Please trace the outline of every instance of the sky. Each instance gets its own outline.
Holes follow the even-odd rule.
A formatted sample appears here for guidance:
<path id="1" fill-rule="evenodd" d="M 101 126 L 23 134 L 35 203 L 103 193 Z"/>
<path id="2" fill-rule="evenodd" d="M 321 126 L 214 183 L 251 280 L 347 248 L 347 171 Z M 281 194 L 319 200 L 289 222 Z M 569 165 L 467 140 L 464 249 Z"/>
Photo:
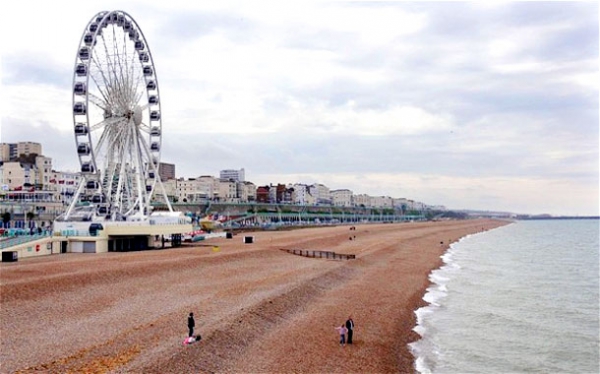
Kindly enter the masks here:
<path id="1" fill-rule="evenodd" d="M 23 0 L 2 6 L 4 16 L 0 26 L 0 142 L 36 141 L 42 143 L 44 155 L 52 157 L 55 170 L 78 170 L 71 104 L 74 63 L 80 39 L 89 20 L 99 11 L 123 10 L 133 17 L 142 30 L 152 54 L 160 89 L 163 131 L 161 161 L 176 164 L 177 177 L 218 176 L 221 169 L 245 169 L 246 179 L 256 184 L 323 183 L 331 189 L 349 189 L 358 194 L 411 199 L 448 208 L 560 215 L 599 215 L 599 2 L 297 2 L 119 1 L 87 2 Z"/>

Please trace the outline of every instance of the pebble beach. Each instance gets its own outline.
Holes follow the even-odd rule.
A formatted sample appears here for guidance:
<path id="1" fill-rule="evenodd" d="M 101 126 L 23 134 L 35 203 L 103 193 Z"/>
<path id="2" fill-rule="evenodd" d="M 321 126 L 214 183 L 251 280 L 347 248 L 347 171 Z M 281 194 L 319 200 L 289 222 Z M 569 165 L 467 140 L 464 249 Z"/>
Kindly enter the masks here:
<path id="1" fill-rule="evenodd" d="M 508 224 L 498 220 L 465 220 L 417 223 L 358 225 L 351 231 L 348 226 L 320 227 L 283 231 L 260 231 L 235 235 L 232 239 L 217 238 L 173 248 L 136 252 L 90 254 L 72 253 L 25 259 L 0 265 L 0 373 L 240 373 L 414 373 L 414 359 L 407 345 L 420 337 L 413 330 L 416 320 L 414 311 L 425 304 L 422 298 L 429 283 L 428 274 L 442 264 L 441 256 L 451 243 L 462 237 Z M 289 253 L 285 249 L 328 251 L 357 256 L 348 260 L 303 257 Z M 351 315 L 355 323 L 354 344 L 340 347 L 336 328 Z M 201 341 L 186 345 L 182 344 L 187 335 L 187 314 L 194 313 Z M 244 243 L 243 236 L 253 236 L 253 243 Z"/>

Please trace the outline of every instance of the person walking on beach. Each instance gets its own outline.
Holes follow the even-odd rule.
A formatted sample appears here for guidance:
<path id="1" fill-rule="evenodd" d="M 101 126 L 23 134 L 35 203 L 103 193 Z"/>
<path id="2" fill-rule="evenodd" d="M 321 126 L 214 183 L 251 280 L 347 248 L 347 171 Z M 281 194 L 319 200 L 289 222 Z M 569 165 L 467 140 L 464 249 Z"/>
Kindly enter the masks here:
<path id="1" fill-rule="evenodd" d="M 352 316 L 349 316 L 347 322 L 346 320 L 345 326 L 347 330 L 347 344 L 352 344 L 353 335 L 354 323 L 352 319 Z"/>
<path id="2" fill-rule="evenodd" d="M 188 328 L 189 332 L 188 336 L 191 337 L 192 337 L 194 332 L 195 322 L 193 312 L 190 312 L 188 318 Z"/>
<path id="3" fill-rule="evenodd" d="M 347 329 L 345 326 L 345 324 L 343 324 L 339 327 L 334 328 L 339 331 L 340 337 L 340 346 L 345 346 L 345 336 L 348 330 Z"/>

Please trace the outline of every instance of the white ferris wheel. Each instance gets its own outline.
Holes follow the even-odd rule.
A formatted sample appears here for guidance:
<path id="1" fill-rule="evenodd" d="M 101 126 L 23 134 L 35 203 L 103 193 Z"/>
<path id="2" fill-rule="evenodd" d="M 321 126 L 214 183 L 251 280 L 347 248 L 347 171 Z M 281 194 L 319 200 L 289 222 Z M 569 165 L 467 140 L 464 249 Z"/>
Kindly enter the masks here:
<path id="1" fill-rule="evenodd" d="M 104 11 L 95 15 L 88 23 L 81 38 L 77 51 L 73 76 L 73 118 L 76 147 L 81 169 L 82 181 L 64 218 L 68 220 L 70 215 L 84 211 L 95 219 L 119 221 L 135 217 L 147 217 L 151 212 L 151 203 L 153 195 L 161 190 L 169 210 L 173 211 L 159 177 L 158 168 L 160 160 L 162 137 L 161 107 L 158 80 L 150 48 L 139 26 L 130 15 L 122 11 Z"/>

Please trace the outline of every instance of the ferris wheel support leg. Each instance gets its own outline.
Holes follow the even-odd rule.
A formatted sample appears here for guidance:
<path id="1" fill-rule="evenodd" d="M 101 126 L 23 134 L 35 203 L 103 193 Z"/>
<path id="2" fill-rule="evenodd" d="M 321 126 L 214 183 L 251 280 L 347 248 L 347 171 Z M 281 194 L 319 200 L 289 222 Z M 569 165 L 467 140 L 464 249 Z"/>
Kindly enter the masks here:
<path id="1" fill-rule="evenodd" d="M 158 172 L 158 166 L 153 162 L 152 161 L 152 156 L 150 151 L 147 145 L 143 140 L 142 143 L 143 148 L 151 162 L 150 161 L 151 168 L 154 173 L 166 203 L 170 212 L 173 212 L 173 209 L 168 199 L 164 185 L 163 185 Z M 150 197 L 148 200 L 148 204 L 150 204 Z"/>
<path id="2" fill-rule="evenodd" d="M 65 220 L 68 220 L 69 217 L 78 200 L 83 188 L 86 184 L 86 178 L 82 177 L 80 181 L 79 185 L 71 203 L 65 215 Z"/>
<path id="3" fill-rule="evenodd" d="M 136 166 L 136 170 L 138 171 L 135 175 L 137 187 L 138 197 L 138 201 L 136 202 L 140 216 L 146 215 L 144 213 L 145 204 L 147 199 L 143 199 L 146 195 L 145 192 L 142 192 L 142 183 L 141 176 L 139 171 L 143 170 L 143 165 L 141 161 L 139 152 L 134 152 L 134 157 Z M 133 131 L 131 136 L 132 140 L 132 145 L 134 149 L 139 149 L 141 145 L 139 141 L 139 136 L 133 128 L 129 131 Z"/>
<path id="4" fill-rule="evenodd" d="M 157 171 L 156 174 L 158 178 L 157 180 L 162 193 L 166 203 L 170 212 L 173 212 L 173 209 L 166 193 L 166 191 L 159 176 Z"/>
<path id="5" fill-rule="evenodd" d="M 125 172 L 125 163 L 120 163 L 119 176 L 117 187 L 116 195 L 115 197 L 115 201 L 120 202 L 122 198 L 122 190 Z M 119 207 L 113 212 L 113 216 L 112 218 L 114 222 L 117 212 L 122 213 L 121 210 L 121 206 L 117 206 Z"/>

